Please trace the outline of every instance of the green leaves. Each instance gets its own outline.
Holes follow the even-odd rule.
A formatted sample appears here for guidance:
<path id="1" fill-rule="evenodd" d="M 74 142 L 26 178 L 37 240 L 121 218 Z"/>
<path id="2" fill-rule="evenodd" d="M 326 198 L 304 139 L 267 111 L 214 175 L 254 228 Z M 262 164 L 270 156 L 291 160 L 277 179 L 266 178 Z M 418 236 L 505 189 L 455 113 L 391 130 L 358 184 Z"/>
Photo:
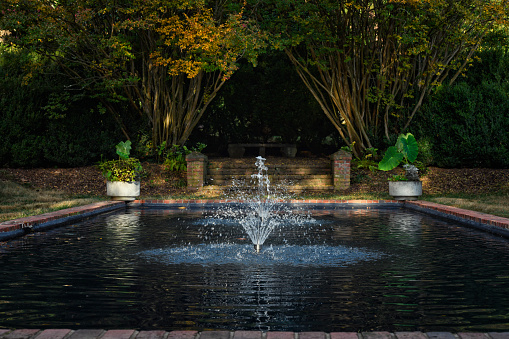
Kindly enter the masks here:
<path id="1" fill-rule="evenodd" d="M 405 135 L 401 135 L 399 136 L 395 146 L 392 146 L 388 148 L 382 160 L 378 165 L 378 169 L 385 171 L 391 170 L 397 167 L 403 160 L 407 163 L 411 163 L 415 161 L 417 157 L 418 153 L 418 146 L 417 142 L 415 138 L 410 132 Z"/>
<path id="2" fill-rule="evenodd" d="M 128 159 L 116 160 L 112 160 L 104 162 L 98 164 L 98 168 L 102 171 L 104 177 L 109 181 L 116 181 L 129 182 L 138 181 L 145 173 L 139 160 L 135 158 L 130 158 Z"/>
<path id="3" fill-rule="evenodd" d="M 125 142 L 119 142 L 116 146 L 116 152 L 119 156 L 121 159 L 126 160 L 128 159 L 130 155 L 131 146 L 131 142 L 132 141 L 128 140 Z"/>
<path id="4" fill-rule="evenodd" d="M 379 170 L 387 171 L 391 170 L 395 168 L 400 164 L 404 157 L 404 155 L 397 150 L 399 149 L 395 146 L 390 146 L 387 150 L 384 157 L 380 162 L 378 166 Z"/>
<path id="5" fill-rule="evenodd" d="M 125 160 L 129 159 L 129 155 L 131 152 L 131 140 L 128 140 L 125 142 L 122 141 L 117 144 L 117 153 L 120 158 L 121 159 Z"/>
<path id="6" fill-rule="evenodd" d="M 405 135 L 400 135 L 396 144 L 398 151 L 402 153 L 407 163 L 409 162 L 411 163 L 415 161 L 417 157 L 418 153 L 418 144 L 415 138 L 410 132 Z"/>
<path id="7" fill-rule="evenodd" d="M 139 159 L 135 158 L 130 158 L 131 141 L 127 140 L 126 142 L 119 142 L 116 146 L 116 153 L 119 155 L 120 159 L 101 162 L 98 164 L 98 168 L 102 171 L 104 177 L 109 181 L 118 181 L 127 182 L 138 181 L 145 173 Z"/>

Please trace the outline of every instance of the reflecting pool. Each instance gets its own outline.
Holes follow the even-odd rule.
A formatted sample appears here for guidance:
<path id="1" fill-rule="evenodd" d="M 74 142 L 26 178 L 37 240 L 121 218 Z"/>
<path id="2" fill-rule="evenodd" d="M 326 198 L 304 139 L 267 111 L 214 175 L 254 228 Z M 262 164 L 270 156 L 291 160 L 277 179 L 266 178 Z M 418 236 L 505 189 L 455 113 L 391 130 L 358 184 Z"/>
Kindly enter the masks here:
<path id="1" fill-rule="evenodd" d="M 297 225 L 282 224 L 272 231 L 259 254 L 254 252 L 252 243 L 236 220 L 217 218 L 215 211 L 170 209 L 132 209 L 104 214 L 86 221 L 0 244 L 0 264 L 2 268 L 0 283 L 0 324 L 4 327 L 29 328 L 68 328 L 205 329 L 317 331 L 506 331 L 509 326 L 509 241 L 504 239 L 405 209 L 344 208 L 311 210 L 312 218 Z"/>

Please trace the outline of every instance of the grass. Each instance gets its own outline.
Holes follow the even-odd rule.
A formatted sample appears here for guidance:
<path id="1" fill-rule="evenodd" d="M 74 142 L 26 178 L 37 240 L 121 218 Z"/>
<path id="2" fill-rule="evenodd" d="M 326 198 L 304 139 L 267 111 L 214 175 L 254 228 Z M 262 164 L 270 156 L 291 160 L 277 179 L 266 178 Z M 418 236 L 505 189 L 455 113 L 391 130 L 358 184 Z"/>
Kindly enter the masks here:
<path id="1" fill-rule="evenodd" d="M 475 195 L 473 194 L 450 194 L 443 196 L 423 196 L 423 200 L 441 204 L 480 212 L 499 216 L 509 218 L 509 191 L 501 190 L 486 194 Z"/>
<path id="2" fill-rule="evenodd" d="M 62 192 L 51 190 L 44 190 L 34 189 L 28 186 L 18 184 L 8 180 L 0 180 L 0 222 L 24 217 L 36 215 L 77 206 L 89 204 L 95 202 L 100 201 L 101 197 L 88 197 L 70 196 Z"/>
<path id="3" fill-rule="evenodd" d="M 35 189 L 26 185 L 21 185 L 9 180 L 0 180 L 0 222 L 28 216 L 36 215 L 72 207 L 93 203 L 104 199 L 104 197 L 90 196 L 72 196 L 63 192 L 52 190 Z M 422 200 L 495 215 L 509 218 L 509 188 L 504 187 L 487 194 L 469 194 L 459 193 L 439 195 L 423 195 Z M 392 199 L 387 193 L 357 193 L 345 195 L 330 193 L 322 193 L 324 194 L 302 195 L 298 196 L 299 199 L 373 200 L 381 200 Z M 167 197 L 143 197 L 147 199 L 218 199 L 219 195 L 209 194 L 210 195 L 192 194 Z"/>

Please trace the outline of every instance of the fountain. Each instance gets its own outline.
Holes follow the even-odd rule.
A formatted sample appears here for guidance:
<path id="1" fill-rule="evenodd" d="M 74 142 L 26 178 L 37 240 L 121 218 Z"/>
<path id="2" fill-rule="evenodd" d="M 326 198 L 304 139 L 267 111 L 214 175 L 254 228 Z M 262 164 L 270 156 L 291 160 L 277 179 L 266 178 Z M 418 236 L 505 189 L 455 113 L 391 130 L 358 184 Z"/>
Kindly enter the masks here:
<path id="1" fill-rule="evenodd" d="M 291 209 L 284 203 L 285 196 L 272 187 L 267 173 L 268 169 L 265 163 L 266 159 L 258 155 L 255 164 L 257 169 L 257 173 L 250 175 L 254 182 L 254 193 L 247 193 L 241 189 L 237 189 L 236 196 L 236 200 L 240 200 L 244 202 L 241 208 L 229 208 L 223 209 L 220 213 L 227 217 L 232 217 L 237 220 L 246 232 L 253 244 L 256 254 L 261 251 L 262 246 L 273 230 L 284 222 L 290 222 L 295 225 L 299 225 L 312 219 L 309 214 L 305 215 L 300 214 L 295 208 Z M 245 185 L 234 182 L 232 186 L 239 188 Z"/>

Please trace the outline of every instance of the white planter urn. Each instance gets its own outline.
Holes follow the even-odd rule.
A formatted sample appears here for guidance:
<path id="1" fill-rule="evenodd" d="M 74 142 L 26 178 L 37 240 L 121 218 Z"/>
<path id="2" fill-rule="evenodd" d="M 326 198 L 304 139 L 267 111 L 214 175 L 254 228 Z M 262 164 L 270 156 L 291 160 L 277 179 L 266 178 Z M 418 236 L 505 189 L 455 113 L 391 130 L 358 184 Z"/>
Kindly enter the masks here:
<path id="1" fill-rule="evenodd" d="M 132 201 L 136 199 L 140 194 L 140 182 L 138 181 L 133 182 L 111 181 L 107 181 L 107 196 L 110 196 L 112 200 L 125 201 Z"/>
<path id="2" fill-rule="evenodd" d="M 417 200 L 422 194 L 422 181 L 389 181 L 389 194 L 396 200 Z"/>

